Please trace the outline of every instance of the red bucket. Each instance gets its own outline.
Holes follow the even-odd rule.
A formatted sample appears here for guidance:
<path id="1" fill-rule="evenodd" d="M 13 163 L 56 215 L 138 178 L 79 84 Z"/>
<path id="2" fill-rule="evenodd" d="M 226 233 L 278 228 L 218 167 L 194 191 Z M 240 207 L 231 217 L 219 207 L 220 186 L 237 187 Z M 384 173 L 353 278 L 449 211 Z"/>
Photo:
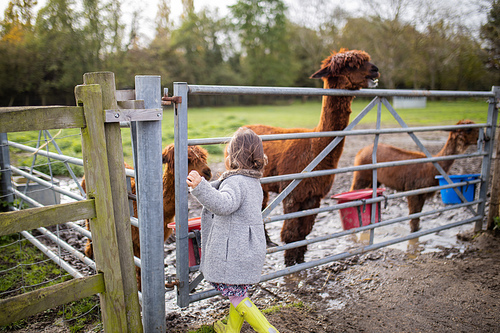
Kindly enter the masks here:
<path id="1" fill-rule="evenodd" d="M 201 242 L 198 242 L 197 238 L 188 238 L 189 262 L 189 266 L 199 265 L 201 256 Z M 188 232 L 197 230 L 201 230 L 201 217 L 195 217 L 197 218 L 192 218 L 188 220 Z M 174 229 L 174 233 L 176 227 L 175 222 L 167 224 L 168 228 Z M 195 247 L 198 251 L 198 256 L 194 255 L 196 254 Z"/>
<path id="2" fill-rule="evenodd" d="M 364 205 L 339 209 L 340 213 L 342 228 L 345 230 L 356 228 L 370 224 L 371 218 L 372 204 L 368 204 Z M 330 198 L 337 200 L 339 204 L 364 199 L 368 199 L 372 198 L 373 190 L 371 189 L 363 189 L 361 190 L 357 190 L 334 195 Z M 379 222 L 380 202 L 376 204 L 375 219 L 375 223 Z M 377 188 L 377 196 L 381 196 L 385 188 Z"/>

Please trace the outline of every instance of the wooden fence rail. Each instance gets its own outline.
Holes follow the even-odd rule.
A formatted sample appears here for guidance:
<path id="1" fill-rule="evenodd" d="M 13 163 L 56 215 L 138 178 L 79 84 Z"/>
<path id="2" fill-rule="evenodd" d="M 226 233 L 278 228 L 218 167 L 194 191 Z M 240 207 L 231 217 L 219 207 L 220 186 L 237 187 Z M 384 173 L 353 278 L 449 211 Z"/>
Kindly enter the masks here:
<path id="1" fill-rule="evenodd" d="M 22 231 L 83 219 L 91 220 L 94 254 L 98 275 L 75 279 L 13 297 L 0 300 L 0 325 L 5 325 L 45 310 L 98 293 L 100 297 L 103 325 L 105 332 L 143 332 L 134 265 L 127 200 L 124 164 L 119 123 L 105 123 L 105 109 L 117 109 L 116 103 L 114 74 L 109 72 L 84 74 L 84 84 L 75 87 L 76 107 L 38 107 L 0 108 L 0 133 L 60 128 L 81 128 L 83 161 L 87 185 L 87 200 L 80 202 L 28 209 L 15 212 L 0 213 L 0 236 Z"/>

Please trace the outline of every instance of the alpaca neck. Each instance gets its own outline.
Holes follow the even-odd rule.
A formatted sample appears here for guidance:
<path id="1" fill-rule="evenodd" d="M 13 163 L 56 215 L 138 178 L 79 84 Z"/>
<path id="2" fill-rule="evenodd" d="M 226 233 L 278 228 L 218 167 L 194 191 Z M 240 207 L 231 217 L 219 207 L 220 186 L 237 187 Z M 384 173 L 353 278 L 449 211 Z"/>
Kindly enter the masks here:
<path id="1" fill-rule="evenodd" d="M 351 111 L 351 106 L 353 98 L 352 96 L 323 96 L 322 103 L 322 110 L 318 126 L 313 131 L 332 131 L 343 130 L 348 125 Z M 342 89 L 343 87 L 336 86 L 330 82 L 326 81 L 324 83 L 324 89 Z"/>
<path id="2" fill-rule="evenodd" d="M 317 132 L 324 131 L 341 131 L 348 127 L 351 110 L 352 96 L 323 96 L 322 105 L 322 110 L 318 126 L 313 130 Z M 336 168 L 346 140 L 342 140 L 331 153 L 324 158 L 317 168 L 318 170 L 323 169 Z M 318 154 L 334 139 L 330 138 L 318 138 L 311 141 L 314 142 L 312 149 L 315 154 Z M 326 89 L 340 89 L 344 88 L 331 83 L 325 80 L 324 87 Z"/>
<path id="3" fill-rule="evenodd" d="M 458 144 L 457 140 L 453 139 L 452 137 L 453 133 L 450 133 L 450 134 L 446 143 L 439 153 L 434 156 L 438 157 L 454 155 L 463 153 L 466 150 L 466 146 L 465 148 Z M 448 172 L 454 162 L 454 160 L 448 160 L 446 161 L 442 161 L 438 162 L 445 171 Z"/>
<path id="4" fill-rule="evenodd" d="M 164 219 L 171 220 L 175 215 L 175 178 L 174 174 L 166 171 L 163 175 L 163 189 Z"/>

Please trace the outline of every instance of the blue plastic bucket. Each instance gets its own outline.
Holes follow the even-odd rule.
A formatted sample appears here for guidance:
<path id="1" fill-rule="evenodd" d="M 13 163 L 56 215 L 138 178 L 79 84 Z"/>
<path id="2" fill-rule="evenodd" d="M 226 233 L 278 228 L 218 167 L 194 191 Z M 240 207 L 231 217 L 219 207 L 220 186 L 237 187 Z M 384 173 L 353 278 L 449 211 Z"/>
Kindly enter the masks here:
<path id="1" fill-rule="evenodd" d="M 452 187 L 448 189 L 441 189 L 441 197 L 444 204 L 454 204 L 463 203 L 459 197 L 456 193 Z M 464 196 L 469 202 L 474 200 L 475 192 L 475 184 L 461 186 L 457 188 Z M 474 180 L 479 178 L 481 174 L 467 174 L 465 175 L 449 175 L 449 176 L 453 183 L 457 183 L 462 182 Z M 448 185 L 448 183 L 443 176 L 435 176 L 434 178 L 439 180 L 439 186 Z"/>

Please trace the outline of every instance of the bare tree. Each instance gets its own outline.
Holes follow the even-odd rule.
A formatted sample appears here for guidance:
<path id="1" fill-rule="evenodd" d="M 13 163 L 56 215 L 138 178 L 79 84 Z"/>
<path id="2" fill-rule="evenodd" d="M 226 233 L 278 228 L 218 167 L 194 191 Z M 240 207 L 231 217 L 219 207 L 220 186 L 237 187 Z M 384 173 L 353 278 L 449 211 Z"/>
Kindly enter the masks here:
<path id="1" fill-rule="evenodd" d="M 173 25 L 170 17 L 171 13 L 171 0 L 160 0 L 156 17 L 156 34 L 163 36 L 167 36 L 172 28 Z"/>
<path id="2" fill-rule="evenodd" d="M 182 0 L 183 10 L 183 16 L 188 16 L 189 14 L 194 12 L 194 0 Z"/>
<path id="3" fill-rule="evenodd" d="M 372 17 L 377 17 L 388 20 L 393 20 L 397 21 L 401 20 L 405 20 L 405 17 L 409 16 L 414 9 L 413 6 L 418 5 L 418 1 L 412 0 L 365 0 L 364 3 L 363 11 L 367 16 Z"/>

